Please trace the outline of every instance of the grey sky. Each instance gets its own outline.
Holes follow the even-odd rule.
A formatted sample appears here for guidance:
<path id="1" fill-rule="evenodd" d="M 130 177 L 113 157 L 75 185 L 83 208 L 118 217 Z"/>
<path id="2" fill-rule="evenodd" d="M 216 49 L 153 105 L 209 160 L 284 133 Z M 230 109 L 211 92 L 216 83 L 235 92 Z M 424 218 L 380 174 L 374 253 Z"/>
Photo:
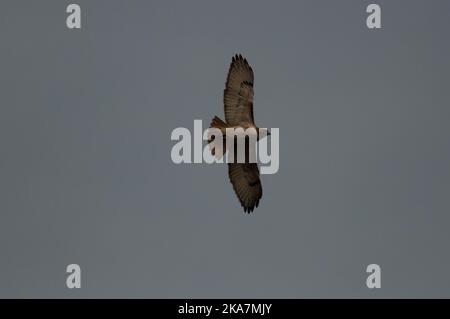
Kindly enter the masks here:
<path id="1" fill-rule="evenodd" d="M 67 1 L 8 1 L 3 1 L 0 12 L 0 199 L 0 297 L 178 297 L 273 297 L 277 298 L 330 297 L 450 297 L 449 267 L 450 115 L 450 45 L 448 40 L 450 1 L 375 1 L 382 6 L 382 30 L 368 30 L 365 25 L 365 8 L 371 1 L 99 1 L 76 1 L 82 8 L 82 30 L 68 30 L 65 25 Z M 194 118 L 209 122 L 214 115 L 223 117 L 222 94 L 229 62 L 234 53 L 244 53 L 255 71 L 255 119 L 261 127 L 280 127 L 280 171 L 275 175 L 262 175 L 264 196 L 253 215 L 244 214 L 233 192 L 225 165 L 176 165 L 172 163 L 170 133 L 176 127 L 192 128 Z M 372 262 L 382 267 L 382 289 L 370 291 L 365 285 L 365 267 Z M 65 267 L 72 262 L 82 267 L 82 289 L 70 290 L 65 287 Z"/>

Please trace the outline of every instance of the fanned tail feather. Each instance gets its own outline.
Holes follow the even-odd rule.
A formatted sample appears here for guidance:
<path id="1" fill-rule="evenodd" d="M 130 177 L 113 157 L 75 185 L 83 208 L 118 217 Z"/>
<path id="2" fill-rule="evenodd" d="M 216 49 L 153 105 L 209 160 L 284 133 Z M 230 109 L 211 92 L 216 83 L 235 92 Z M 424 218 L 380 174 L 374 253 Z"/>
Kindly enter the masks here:
<path id="1" fill-rule="evenodd" d="M 212 155 L 219 159 L 225 154 L 226 150 L 226 128 L 229 127 L 224 121 L 219 118 L 220 117 L 215 116 L 212 120 L 211 124 L 210 125 L 210 129 L 208 132 L 208 141 L 210 150 Z M 222 134 L 222 145 L 218 144 L 220 143 L 219 141 L 215 141 L 216 133 L 217 135 L 217 129 L 220 130 Z M 216 130 L 210 130 L 212 129 L 216 129 Z"/>

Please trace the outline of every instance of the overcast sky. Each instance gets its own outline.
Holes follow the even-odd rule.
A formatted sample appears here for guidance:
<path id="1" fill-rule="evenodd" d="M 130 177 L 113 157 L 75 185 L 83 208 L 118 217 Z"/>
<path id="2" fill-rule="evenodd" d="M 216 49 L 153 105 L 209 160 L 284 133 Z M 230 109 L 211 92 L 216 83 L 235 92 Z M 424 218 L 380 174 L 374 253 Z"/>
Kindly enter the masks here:
<path id="1" fill-rule="evenodd" d="M 448 40 L 450 1 L 376 1 L 382 8 L 382 30 L 369 30 L 365 25 L 367 1 L 117 1 L 76 1 L 82 9 L 82 30 L 70 30 L 65 26 L 67 1 L 8 1 L 2 1 L 0 13 L 0 255 L 0 297 L 78 297 L 212 298 L 219 297 L 252 298 L 356 297 L 365 298 L 412 297 L 450 297 L 450 259 L 448 245 L 450 238 L 450 123 L 450 45 Z M 263 197 L 253 215 L 244 214 L 229 182 L 226 165 L 188 164 L 175 165 L 170 158 L 172 130 L 177 127 L 193 128 L 194 119 L 203 119 L 206 126 L 215 114 L 223 118 L 222 94 L 229 64 L 234 53 L 243 53 L 255 71 L 255 120 L 260 127 L 280 128 L 280 170 L 276 175 L 262 175 Z M 382 268 L 382 289 L 370 290 L 366 287 L 366 267 L 373 262 Z M 66 265 L 78 263 L 82 270 L 82 288 L 70 290 L 66 287 Z"/>

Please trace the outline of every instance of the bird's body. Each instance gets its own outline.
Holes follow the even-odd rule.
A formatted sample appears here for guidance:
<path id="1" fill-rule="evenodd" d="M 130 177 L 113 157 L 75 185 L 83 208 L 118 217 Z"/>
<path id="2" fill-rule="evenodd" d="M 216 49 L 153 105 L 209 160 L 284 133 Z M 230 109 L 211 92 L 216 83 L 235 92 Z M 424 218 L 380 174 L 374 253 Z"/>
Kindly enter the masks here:
<path id="1" fill-rule="evenodd" d="M 225 144 L 228 128 L 245 130 L 251 128 L 255 129 L 257 136 L 256 141 L 263 137 L 259 132 L 268 132 L 259 129 L 254 122 L 253 107 L 253 88 L 254 78 L 253 71 L 246 59 L 240 55 L 236 55 L 232 59 L 227 78 L 226 85 L 224 92 L 224 103 L 225 121 L 215 116 L 211 123 L 211 128 L 219 129 L 223 135 Z M 235 159 L 234 163 L 228 163 L 228 174 L 234 190 L 245 212 L 251 212 L 257 207 L 262 196 L 262 188 L 260 178 L 259 169 L 257 163 L 250 162 L 248 154 L 250 146 L 247 141 L 245 148 L 245 162 L 239 164 Z M 212 154 L 216 156 L 214 147 L 211 148 Z M 209 142 L 213 141 L 210 138 Z"/>

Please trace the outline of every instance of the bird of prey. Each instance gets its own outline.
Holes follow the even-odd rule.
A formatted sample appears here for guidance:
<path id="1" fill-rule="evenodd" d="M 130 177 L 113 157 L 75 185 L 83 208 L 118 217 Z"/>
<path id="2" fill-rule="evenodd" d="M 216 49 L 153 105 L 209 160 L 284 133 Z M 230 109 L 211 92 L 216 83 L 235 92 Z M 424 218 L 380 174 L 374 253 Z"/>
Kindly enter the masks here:
<path id="1" fill-rule="evenodd" d="M 224 104 L 225 122 L 216 116 L 212 120 L 210 127 L 220 130 L 225 137 L 225 132 L 226 128 L 252 128 L 256 129 L 257 134 L 257 140 L 271 134 L 265 129 L 260 129 L 255 125 L 253 111 L 253 99 L 254 93 L 253 89 L 254 81 L 254 76 L 253 71 L 247 60 L 239 54 L 234 56 L 230 65 L 225 87 L 223 100 Z M 259 170 L 257 162 L 249 162 L 248 150 L 249 146 L 247 139 L 245 147 L 245 162 L 239 164 L 235 159 L 234 163 L 228 163 L 228 174 L 234 190 L 245 212 L 250 213 L 257 207 L 262 196 L 262 189 Z M 213 145 L 211 151 L 213 155 L 217 155 Z M 209 138 L 210 143 L 215 139 Z"/>

